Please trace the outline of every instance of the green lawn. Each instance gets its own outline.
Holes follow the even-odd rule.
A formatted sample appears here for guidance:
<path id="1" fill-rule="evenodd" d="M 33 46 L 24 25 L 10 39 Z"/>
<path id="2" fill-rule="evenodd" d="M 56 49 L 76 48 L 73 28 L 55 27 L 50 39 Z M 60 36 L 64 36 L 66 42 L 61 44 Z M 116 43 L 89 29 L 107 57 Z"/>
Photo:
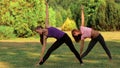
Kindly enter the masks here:
<path id="1" fill-rule="evenodd" d="M 0 68 L 118 68 L 120 63 L 120 32 L 102 32 L 102 34 L 105 38 L 107 45 L 110 50 L 112 54 L 113 59 L 112 62 L 109 62 L 108 57 L 105 52 L 102 48 L 100 44 L 98 42 L 97 44 L 91 52 L 83 59 L 85 65 L 81 66 L 78 61 L 73 54 L 65 44 L 64 44 L 59 48 L 55 51 L 54 51 L 46 62 L 46 63 L 41 66 L 35 67 L 36 62 L 40 59 L 39 58 L 41 50 L 41 46 L 39 42 L 39 39 L 30 38 L 28 39 L 24 39 L 6 40 L 0 40 Z M 48 49 L 55 40 L 53 39 L 48 39 L 48 45 L 46 50 Z M 80 46 L 74 42 L 75 46 L 79 53 L 79 50 Z M 85 45 L 84 51 L 86 49 L 88 42 L 89 44 L 89 39 L 87 39 L 85 43 L 86 47 Z"/>

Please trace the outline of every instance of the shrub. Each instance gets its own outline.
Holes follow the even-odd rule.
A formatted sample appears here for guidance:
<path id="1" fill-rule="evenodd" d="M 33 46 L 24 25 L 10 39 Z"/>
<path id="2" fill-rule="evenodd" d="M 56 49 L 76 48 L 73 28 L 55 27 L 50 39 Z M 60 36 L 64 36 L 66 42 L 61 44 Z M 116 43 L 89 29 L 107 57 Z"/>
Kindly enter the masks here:
<path id="1" fill-rule="evenodd" d="M 69 19 L 68 17 L 62 26 L 62 30 L 67 31 L 69 31 L 76 28 L 76 25 L 74 21 Z"/>
<path id="2" fill-rule="evenodd" d="M 14 28 L 6 26 L 0 26 L 0 39 L 5 39 L 14 38 L 15 36 L 14 32 Z"/>
<path id="3" fill-rule="evenodd" d="M 16 25 L 15 28 L 15 33 L 17 36 L 18 37 L 25 37 L 23 38 L 30 37 L 32 34 L 32 29 L 31 31 L 26 23 L 20 24 L 20 23 Z"/>

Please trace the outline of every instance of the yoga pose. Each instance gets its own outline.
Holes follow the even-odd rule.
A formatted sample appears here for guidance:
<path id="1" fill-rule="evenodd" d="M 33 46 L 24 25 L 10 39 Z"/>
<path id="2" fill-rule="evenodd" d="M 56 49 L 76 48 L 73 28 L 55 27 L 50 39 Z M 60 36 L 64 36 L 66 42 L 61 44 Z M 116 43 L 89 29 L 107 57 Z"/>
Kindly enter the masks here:
<path id="1" fill-rule="evenodd" d="M 73 29 L 72 31 L 72 35 L 77 43 L 78 42 L 81 40 L 81 42 L 80 46 L 81 46 L 80 50 L 80 54 L 81 58 L 85 57 L 91 50 L 95 45 L 98 41 L 100 43 L 107 54 L 110 60 L 112 59 L 111 54 L 108 48 L 107 47 L 103 37 L 98 31 L 94 30 L 91 28 L 85 27 L 84 24 L 84 15 L 83 6 L 81 12 L 81 16 L 82 20 L 81 18 L 81 24 L 80 29 Z M 91 38 L 91 40 L 86 51 L 83 53 L 82 53 L 84 46 L 84 40 L 87 38 Z"/>
<path id="2" fill-rule="evenodd" d="M 41 65 L 49 58 L 50 54 L 64 43 L 67 45 L 74 54 L 81 64 L 83 63 L 81 59 L 79 54 L 75 48 L 69 36 L 65 33 L 64 32 L 57 29 L 53 27 L 49 27 L 44 29 L 40 26 L 38 26 L 38 28 L 37 26 L 35 30 L 39 35 L 40 33 L 40 40 L 43 45 L 42 48 L 41 57 L 39 63 Z M 57 39 L 55 43 L 54 41 L 54 44 L 49 48 L 47 52 L 44 56 L 43 58 L 43 56 L 46 46 L 46 39 L 50 37 L 52 37 Z"/>
<path id="3" fill-rule="evenodd" d="M 40 42 L 41 42 L 43 46 L 42 47 L 41 57 L 39 63 L 36 65 L 40 64 L 41 65 L 49 58 L 50 54 L 64 43 L 67 45 L 74 54 L 81 64 L 83 63 L 81 59 L 79 54 L 75 48 L 69 36 L 65 33 L 64 32 L 53 27 L 49 27 L 49 20 L 48 16 L 49 18 L 48 7 L 48 2 L 47 4 L 46 0 L 45 1 L 46 7 L 46 17 L 45 28 L 44 30 L 41 26 L 37 26 L 35 29 L 35 30 L 40 36 Z M 54 37 L 53 38 L 57 39 L 55 43 L 54 41 L 54 44 L 50 47 L 45 55 L 44 54 L 44 53 L 46 46 L 46 39 L 50 37 Z M 44 55 L 44 57 L 42 56 Z"/>

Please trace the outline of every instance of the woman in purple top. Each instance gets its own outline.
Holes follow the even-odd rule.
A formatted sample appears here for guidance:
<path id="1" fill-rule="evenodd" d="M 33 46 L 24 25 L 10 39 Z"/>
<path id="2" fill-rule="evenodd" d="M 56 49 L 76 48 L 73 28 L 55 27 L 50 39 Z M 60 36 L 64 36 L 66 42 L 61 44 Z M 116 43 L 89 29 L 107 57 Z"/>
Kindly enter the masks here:
<path id="1" fill-rule="evenodd" d="M 41 57 L 39 63 L 41 65 L 47 60 L 51 53 L 64 43 L 68 44 L 67 45 L 74 54 L 81 64 L 83 63 L 81 59 L 79 54 L 75 48 L 69 36 L 65 33 L 64 32 L 57 29 L 53 27 L 49 27 L 45 29 L 44 30 L 41 26 L 37 26 L 35 29 L 36 32 L 40 34 L 40 41 L 43 46 L 42 47 Z M 57 39 L 55 43 L 54 41 L 54 44 L 49 48 L 47 52 L 44 56 L 43 58 L 43 56 L 46 46 L 46 39 L 50 37 L 52 37 Z"/>

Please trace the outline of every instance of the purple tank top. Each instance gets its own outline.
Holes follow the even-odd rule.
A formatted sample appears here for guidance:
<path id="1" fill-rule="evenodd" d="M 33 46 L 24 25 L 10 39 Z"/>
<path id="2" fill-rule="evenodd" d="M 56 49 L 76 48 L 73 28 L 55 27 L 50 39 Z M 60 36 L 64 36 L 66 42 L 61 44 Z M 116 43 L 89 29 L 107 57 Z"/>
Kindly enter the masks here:
<path id="1" fill-rule="evenodd" d="M 53 37 L 57 39 L 58 39 L 62 38 L 65 33 L 53 27 L 49 27 L 48 30 L 48 36 L 46 37 Z"/>

